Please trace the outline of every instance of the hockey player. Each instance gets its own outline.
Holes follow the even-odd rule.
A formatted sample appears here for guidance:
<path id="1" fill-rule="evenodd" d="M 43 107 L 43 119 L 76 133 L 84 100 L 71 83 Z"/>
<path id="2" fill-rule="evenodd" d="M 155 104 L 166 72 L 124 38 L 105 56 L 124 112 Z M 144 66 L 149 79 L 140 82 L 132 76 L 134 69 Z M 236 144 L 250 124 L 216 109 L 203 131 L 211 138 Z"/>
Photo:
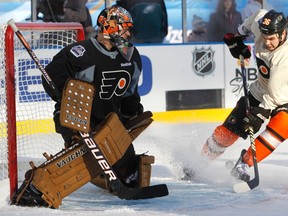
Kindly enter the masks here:
<path id="1" fill-rule="evenodd" d="M 149 185 L 150 175 L 150 164 L 154 161 L 154 156 L 148 156 L 148 161 L 143 160 L 143 155 L 136 155 L 132 144 L 133 138 L 126 131 L 123 126 L 143 112 L 143 107 L 140 102 L 140 97 L 138 91 L 138 82 L 142 67 L 140 56 L 138 51 L 129 41 L 133 21 L 129 13 L 124 8 L 114 5 L 101 11 L 97 19 L 97 24 L 100 32 L 93 38 L 71 44 L 60 51 L 45 68 L 47 72 L 61 93 L 65 91 L 67 81 L 72 78 L 93 84 L 96 89 L 92 104 L 90 124 L 94 137 L 102 152 L 106 154 L 107 160 L 112 166 L 122 183 L 129 187 L 140 187 Z M 83 148 L 78 132 L 63 125 L 60 118 L 61 108 L 66 103 L 59 99 L 47 82 L 43 78 L 43 86 L 51 98 L 56 101 L 54 115 L 56 131 L 61 134 L 65 142 L 65 150 L 54 156 L 47 157 L 48 162 L 27 172 L 23 185 L 16 194 L 14 202 L 19 205 L 29 205 L 46 206 L 58 208 L 63 198 L 91 180 L 97 179 L 94 183 L 98 186 L 111 190 L 103 176 L 103 172 L 90 156 L 86 154 L 87 149 Z M 148 165 L 144 179 L 140 179 L 142 175 L 139 168 L 140 164 Z M 78 164 L 78 158 L 83 158 Z M 68 162 L 70 167 L 65 166 Z M 108 166 L 105 161 L 105 168 Z"/>
<path id="2" fill-rule="evenodd" d="M 251 108 L 247 117 L 245 110 L 245 98 L 241 97 L 232 111 L 223 124 L 216 127 L 212 134 L 207 140 L 202 149 L 202 158 L 207 161 L 215 160 L 219 156 L 240 137 L 246 139 L 248 135 L 247 129 L 248 125 L 253 127 L 254 133 L 258 132 L 265 121 L 269 119 L 268 123 L 266 127 L 255 140 L 257 161 L 260 162 L 273 152 L 278 146 L 288 138 L 288 78 L 287 74 L 288 66 L 288 61 L 287 20 L 283 13 L 272 10 L 268 12 L 265 10 L 261 10 L 256 13 L 244 21 L 244 23 L 238 28 L 238 32 L 235 36 L 231 33 L 225 35 L 224 41 L 228 46 L 234 58 L 239 58 L 239 54 L 246 58 L 250 58 L 250 52 L 247 46 L 243 42 L 244 36 L 254 34 L 255 56 L 259 73 L 258 78 L 255 82 L 250 85 L 249 98 Z M 247 181 L 249 180 L 249 175 L 248 168 L 254 165 L 250 146 L 240 162 L 231 173 L 237 178 Z"/>

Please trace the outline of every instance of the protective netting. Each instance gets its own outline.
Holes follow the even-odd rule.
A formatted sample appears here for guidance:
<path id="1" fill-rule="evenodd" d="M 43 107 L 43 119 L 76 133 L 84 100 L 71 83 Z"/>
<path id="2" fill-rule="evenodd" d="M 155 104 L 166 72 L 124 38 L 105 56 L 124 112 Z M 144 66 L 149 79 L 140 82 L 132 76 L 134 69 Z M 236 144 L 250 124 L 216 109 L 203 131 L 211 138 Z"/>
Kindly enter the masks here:
<path id="1" fill-rule="evenodd" d="M 5 83 L 4 77 L 5 73 L 5 66 L 4 59 L 5 61 L 4 38 L 4 34 L 6 31 L 6 25 L 1 25 L 0 34 L 0 86 L 0 180 L 2 180 L 8 178 L 8 172 L 7 153 L 8 149 L 7 140 L 4 138 L 7 137 L 7 132 L 6 113 L 6 108 L 5 104 L 6 104 Z"/>
<path id="2" fill-rule="evenodd" d="M 0 30 L 0 125 L 0 181 L 9 178 L 8 165 L 8 156 L 13 151 L 17 151 L 18 169 L 18 180 L 22 181 L 24 173 L 30 168 L 29 163 L 32 159 L 36 166 L 41 164 L 45 160 L 42 155 L 45 151 L 49 154 L 54 154 L 61 150 L 64 146 L 64 142 L 59 134 L 55 133 L 53 118 L 54 103 L 44 91 L 41 80 L 41 73 L 15 34 L 13 34 L 13 43 L 14 47 L 5 48 L 5 37 L 10 31 L 4 23 Z M 39 23 L 37 28 L 30 28 L 21 27 L 21 32 L 44 67 L 49 63 L 54 55 L 62 48 L 78 39 L 79 30 L 78 25 L 76 29 L 62 27 L 55 27 L 55 29 L 47 28 Z M 15 96 L 16 116 L 16 128 L 11 128 L 7 129 L 7 123 L 12 120 L 7 117 L 9 112 L 13 112 L 13 110 L 9 110 L 9 104 L 6 102 L 9 95 Z M 16 132 L 17 149 L 8 150 L 9 143 L 7 136 L 8 132 L 13 132 L 14 129 Z M 8 56 L 7 52 L 14 51 L 14 71 L 9 72 L 6 66 Z M 6 78 L 9 73 L 14 75 L 7 80 L 15 79 L 14 86 L 15 90 L 6 86 Z"/>

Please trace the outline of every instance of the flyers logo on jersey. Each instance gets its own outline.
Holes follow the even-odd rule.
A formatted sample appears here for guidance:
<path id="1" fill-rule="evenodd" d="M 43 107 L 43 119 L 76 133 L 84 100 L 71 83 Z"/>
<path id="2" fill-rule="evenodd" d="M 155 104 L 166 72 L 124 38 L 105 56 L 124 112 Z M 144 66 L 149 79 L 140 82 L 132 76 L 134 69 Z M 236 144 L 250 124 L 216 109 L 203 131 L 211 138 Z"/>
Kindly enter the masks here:
<path id="1" fill-rule="evenodd" d="M 263 75 L 268 75 L 269 71 L 267 67 L 263 65 L 262 64 L 259 68 L 259 69 Z"/>
<path id="2" fill-rule="evenodd" d="M 106 71 L 102 73 L 102 84 L 100 88 L 101 88 L 99 94 L 100 99 L 107 100 L 108 100 L 114 96 L 120 96 L 124 95 L 127 90 L 129 85 L 130 85 L 131 80 L 131 76 L 130 75 L 127 71 L 122 70 L 120 71 Z"/>
<path id="3" fill-rule="evenodd" d="M 256 60 L 259 71 L 261 76 L 265 78 L 265 79 L 269 79 L 270 75 L 270 69 L 263 60 L 256 57 Z"/>

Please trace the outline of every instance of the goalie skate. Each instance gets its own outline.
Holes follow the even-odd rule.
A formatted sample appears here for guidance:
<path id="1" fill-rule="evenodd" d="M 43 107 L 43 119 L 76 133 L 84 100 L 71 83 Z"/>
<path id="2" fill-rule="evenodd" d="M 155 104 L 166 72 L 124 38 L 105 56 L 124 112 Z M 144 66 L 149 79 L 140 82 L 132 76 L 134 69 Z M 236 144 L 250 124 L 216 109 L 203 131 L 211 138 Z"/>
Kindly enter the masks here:
<path id="1" fill-rule="evenodd" d="M 13 206 L 13 204 L 21 206 L 26 206 L 35 207 L 33 206 L 42 207 L 48 207 L 48 205 L 42 198 L 42 193 L 37 190 L 32 183 L 32 181 L 34 173 L 34 169 L 30 169 L 32 170 L 28 170 L 25 174 L 25 180 L 22 184 L 17 193 L 13 196 L 11 205 L 12 204 Z"/>

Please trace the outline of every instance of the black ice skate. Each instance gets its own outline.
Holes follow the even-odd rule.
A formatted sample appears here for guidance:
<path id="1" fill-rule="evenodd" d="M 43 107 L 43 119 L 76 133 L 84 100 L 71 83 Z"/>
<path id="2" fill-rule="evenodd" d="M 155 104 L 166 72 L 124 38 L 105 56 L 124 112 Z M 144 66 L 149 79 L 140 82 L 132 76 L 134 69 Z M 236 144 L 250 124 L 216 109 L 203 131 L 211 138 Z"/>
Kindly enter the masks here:
<path id="1" fill-rule="evenodd" d="M 12 203 L 11 204 L 22 206 L 28 206 L 32 207 L 36 206 L 41 207 L 48 207 L 48 205 L 42 198 L 42 193 L 36 189 L 32 183 L 34 172 L 32 168 L 31 170 L 27 171 L 25 175 L 25 179 L 21 186 L 18 190 L 16 194 L 13 195 Z"/>

